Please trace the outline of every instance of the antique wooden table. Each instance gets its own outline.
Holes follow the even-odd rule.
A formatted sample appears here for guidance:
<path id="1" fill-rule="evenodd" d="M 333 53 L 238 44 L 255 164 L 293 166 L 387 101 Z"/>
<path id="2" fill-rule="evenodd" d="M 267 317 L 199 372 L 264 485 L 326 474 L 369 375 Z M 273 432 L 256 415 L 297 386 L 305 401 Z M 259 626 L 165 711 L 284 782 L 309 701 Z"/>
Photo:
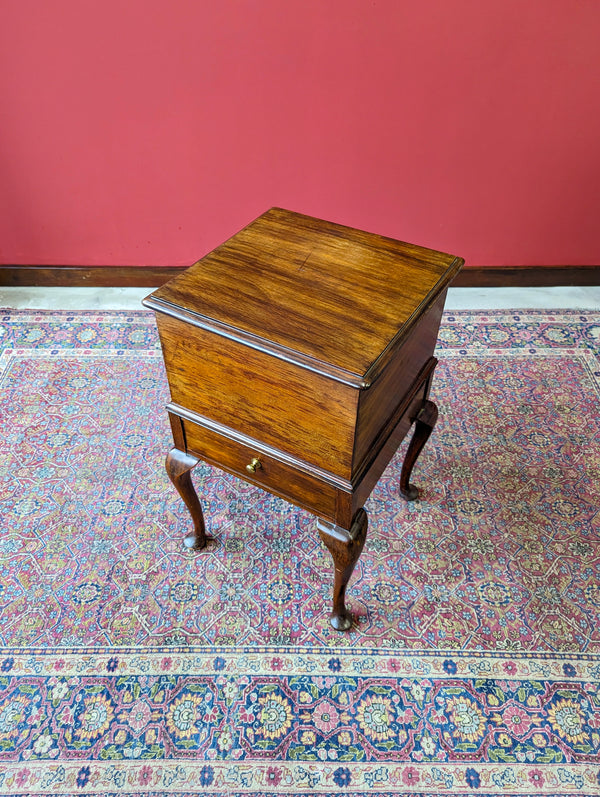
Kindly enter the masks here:
<path id="1" fill-rule="evenodd" d="M 207 541 L 201 506 L 191 480 L 191 469 L 202 459 L 316 514 L 319 534 L 331 553 L 335 568 L 331 622 L 337 630 L 347 630 L 353 621 L 345 605 L 346 586 L 362 550 L 367 530 L 366 499 L 413 422 L 416 430 L 405 455 L 398 494 L 411 501 L 419 495 L 409 480 L 413 466 L 437 419 L 437 407 L 428 397 L 436 360 L 433 353 L 448 285 L 463 264 L 459 258 L 274 207 L 143 301 L 155 311 L 172 399 L 167 407 L 175 445 L 166 458 L 167 472 L 191 514 L 195 530 L 183 540 L 188 547 L 202 549 Z"/>

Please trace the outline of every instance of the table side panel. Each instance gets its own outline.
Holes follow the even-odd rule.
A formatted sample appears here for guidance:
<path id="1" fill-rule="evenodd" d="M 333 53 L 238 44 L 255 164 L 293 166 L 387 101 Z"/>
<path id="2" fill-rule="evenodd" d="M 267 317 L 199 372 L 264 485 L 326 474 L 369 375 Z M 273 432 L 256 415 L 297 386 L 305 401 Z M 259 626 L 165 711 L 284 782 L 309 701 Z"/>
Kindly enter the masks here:
<path id="1" fill-rule="evenodd" d="M 433 354 L 436 343 L 445 297 L 445 291 L 428 311 L 422 316 L 399 348 L 383 373 L 369 388 L 360 391 L 357 426 L 352 471 L 354 477 L 361 468 L 366 458 L 373 455 L 370 450 L 381 431 L 388 423 L 412 386 L 419 373 Z"/>
<path id="2" fill-rule="evenodd" d="M 344 478 L 350 478 L 358 390 L 342 383 L 166 315 L 157 313 L 157 321 L 172 399 L 175 403 Z"/>
<path id="3" fill-rule="evenodd" d="M 352 496 L 352 516 L 365 503 L 402 441 L 409 431 L 412 424 L 412 419 L 418 411 L 426 395 L 427 385 L 426 380 L 419 387 L 394 429 L 378 452 L 374 453 L 374 460 L 364 475 L 355 486 Z M 400 494 L 398 490 L 398 500 L 401 501 Z"/>
<path id="4" fill-rule="evenodd" d="M 335 487 L 266 455 L 259 447 L 251 448 L 187 420 L 182 420 L 187 451 L 203 460 L 208 462 L 285 499 L 325 519 L 335 520 L 337 491 Z M 253 474 L 246 468 L 255 458 L 260 459 L 260 465 Z"/>

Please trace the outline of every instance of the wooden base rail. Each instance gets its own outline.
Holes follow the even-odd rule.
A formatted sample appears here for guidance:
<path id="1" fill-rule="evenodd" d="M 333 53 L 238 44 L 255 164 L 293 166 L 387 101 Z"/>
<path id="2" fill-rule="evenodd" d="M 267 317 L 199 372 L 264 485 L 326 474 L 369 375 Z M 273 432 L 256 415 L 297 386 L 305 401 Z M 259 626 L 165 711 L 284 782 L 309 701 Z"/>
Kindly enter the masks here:
<path id="1" fill-rule="evenodd" d="M 92 267 L 0 265 L 0 286 L 43 287 L 157 287 L 183 272 L 187 267 L 131 266 L 98 266 Z M 452 283 L 452 287 L 540 287 L 563 286 L 600 286 L 600 266 L 471 266 L 465 265 Z"/>

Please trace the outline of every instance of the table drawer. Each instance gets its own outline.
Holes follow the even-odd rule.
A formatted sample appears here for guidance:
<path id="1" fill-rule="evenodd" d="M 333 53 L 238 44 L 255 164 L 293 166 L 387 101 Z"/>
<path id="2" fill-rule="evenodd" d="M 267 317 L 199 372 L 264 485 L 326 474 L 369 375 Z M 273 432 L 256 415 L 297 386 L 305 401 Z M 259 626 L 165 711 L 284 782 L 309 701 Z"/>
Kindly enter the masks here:
<path id="1" fill-rule="evenodd" d="M 182 419 L 184 429 L 187 451 L 192 454 L 245 480 L 255 484 L 323 518 L 334 520 L 336 511 L 336 488 L 320 479 L 263 453 L 259 447 L 252 448 L 190 421 Z"/>

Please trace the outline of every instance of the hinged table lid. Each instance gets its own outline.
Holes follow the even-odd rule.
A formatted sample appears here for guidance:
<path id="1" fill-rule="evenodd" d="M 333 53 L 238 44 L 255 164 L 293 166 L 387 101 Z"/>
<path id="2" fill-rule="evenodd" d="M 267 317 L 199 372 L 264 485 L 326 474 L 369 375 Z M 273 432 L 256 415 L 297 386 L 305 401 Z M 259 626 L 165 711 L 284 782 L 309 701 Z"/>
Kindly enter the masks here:
<path id="1" fill-rule="evenodd" d="M 271 352 L 305 367 L 348 377 L 343 380 L 364 387 L 381 371 L 392 351 L 399 345 L 421 314 L 447 286 L 465 261 L 450 255 L 274 207 L 144 300 L 144 304 L 159 312 L 195 319 L 204 327 Z"/>

